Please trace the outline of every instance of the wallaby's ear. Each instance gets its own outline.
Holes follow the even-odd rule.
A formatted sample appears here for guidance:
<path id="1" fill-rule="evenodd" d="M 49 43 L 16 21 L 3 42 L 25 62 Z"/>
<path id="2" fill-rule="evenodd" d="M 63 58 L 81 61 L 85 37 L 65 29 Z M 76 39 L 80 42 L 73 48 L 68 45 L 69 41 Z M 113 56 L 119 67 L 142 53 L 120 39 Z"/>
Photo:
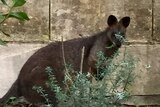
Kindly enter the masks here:
<path id="1" fill-rule="evenodd" d="M 130 17 L 123 17 L 119 22 L 126 28 L 129 26 L 130 22 Z"/>
<path id="2" fill-rule="evenodd" d="M 116 17 L 114 15 L 110 15 L 108 18 L 108 21 L 107 22 L 109 26 L 111 26 L 117 24 L 117 22 L 118 22 Z"/>

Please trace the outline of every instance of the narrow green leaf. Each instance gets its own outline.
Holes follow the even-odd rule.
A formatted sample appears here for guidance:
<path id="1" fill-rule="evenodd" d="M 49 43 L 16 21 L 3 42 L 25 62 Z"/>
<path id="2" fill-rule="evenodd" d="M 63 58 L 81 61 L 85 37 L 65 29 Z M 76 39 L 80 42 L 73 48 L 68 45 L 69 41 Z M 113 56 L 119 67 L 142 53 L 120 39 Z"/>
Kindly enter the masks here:
<path id="1" fill-rule="evenodd" d="M 11 12 L 9 15 L 9 17 L 12 17 L 22 21 L 29 20 L 29 19 L 28 15 L 24 12 Z"/>
<path id="2" fill-rule="evenodd" d="M 25 0 L 13 0 L 13 7 L 16 7 L 24 5 L 26 2 Z"/>
<path id="3" fill-rule="evenodd" d="M 4 5 L 8 5 L 7 4 L 5 0 L 1 0 L 1 1 Z"/>

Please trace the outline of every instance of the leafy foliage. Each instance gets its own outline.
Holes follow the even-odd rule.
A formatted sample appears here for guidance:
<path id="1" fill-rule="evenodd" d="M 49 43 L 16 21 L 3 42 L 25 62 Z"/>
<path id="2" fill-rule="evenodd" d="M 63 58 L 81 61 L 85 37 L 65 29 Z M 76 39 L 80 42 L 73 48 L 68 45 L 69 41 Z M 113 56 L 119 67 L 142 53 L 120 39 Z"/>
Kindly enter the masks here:
<path id="1" fill-rule="evenodd" d="M 17 19 L 21 21 L 25 21 L 30 19 L 29 18 L 28 16 L 25 12 L 19 11 L 15 11 L 15 8 L 22 6 L 27 2 L 24 0 L 13 0 L 9 1 L 12 2 L 10 6 L 9 3 L 6 2 L 6 0 L 0 0 L 0 3 L 1 1 L 3 5 L 7 6 L 8 10 L 6 14 L 6 12 L 0 12 L 0 30 L 4 35 L 8 36 L 10 35 L 4 32 L 2 27 L 4 26 L 2 26 L 5 21 L 9 18 L 13 18 Z M 6 43 L 7 42 L 3 42 L 2 38 L 0 44 L 1 45 L 5 45 Z"/>
<path id="2" fill-rule="evenodd" d="M 10 12 L 10 13 L 3 16 L 7 16 L 8 14 L 8 18 L 12 17 L 22 21 L 29 20 L 29 19 L 26 13 L 24 12 Z"/>
<path id="3" fill-rule="evenodd" d="M 13 0 L 13 7 L 23 6 L 26 2 L 25 0 Z"/>
<path id="4" fill-rule="evenodd" d="M 7 4 L 5 0 L 1 0 L 1 1 L 4 5 L 8 5 Z"/>
<path id="5" fill-rule="evenodd" d="M 77 74 L 76 75 L 72 76 L 73 69 L 71 68 L 67 68 L 65 76 L 64 84 L 66 85 L 66 89 L 62 89 L 57 83 L 56 79 L 53 74 L 54 74 L 54 70 L 52 68 L 48 67 L 46 69 L 49 79 L 47 82 L 49 85 L 51 89 L 55 94 L 58 101 L 58 106 L 61 107 L 117 107 L 121 106 L 121 102 L 128 99 L 130 95 L 128 87 L 133 81 L 135 76 L 133 72 L 133 71 L 135 67 L 135 63 L 136 61 L 134 57 L 130 55 L 125 53 L 125 57 L 121 59 L 119 59 L 119 53 L 114 54 L 114 60 L 111 58 L 106 58 L 103 53 L 104 52 L 99 52 L 98 54 L 97 52 L 98 60 L 96 65 L 98 73 L 99 72 L 101 72 L 101 75 L 105 76 L 103 80 L 98 82 L 91 82 L 89 78 L 92 77 L 90 74 L 85 74 L 81 72 L 77 72 L 75 71 L 73 72 Z M 45 101 L 47 102 L 50 100 L 48 99 Z M 46 99 L 46 96 L 43 97 Z M 52 107 L 52 105 L 48 106 Z M 43 96 L 43 94 L 40 95 Z M 47 106 L 49 105 L 48 103 Z"/>
<path id="6" fill-rule="evenodd" d="M 36 90 L 38 94 L 40 94 L 44 99 L 45 97 L 46 105 L 47 106 L 51 106 L 50 102 L 48 98 L 48 94 L 46 94 L 45 90 L 40 86 L 33 86 L 33 90 Z"/>

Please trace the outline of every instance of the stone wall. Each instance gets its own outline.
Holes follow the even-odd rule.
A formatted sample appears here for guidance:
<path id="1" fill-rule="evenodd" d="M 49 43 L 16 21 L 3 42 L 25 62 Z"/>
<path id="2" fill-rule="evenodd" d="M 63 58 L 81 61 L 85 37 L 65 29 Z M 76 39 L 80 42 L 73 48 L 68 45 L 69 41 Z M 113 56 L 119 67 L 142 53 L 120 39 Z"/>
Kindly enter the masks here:
<path id="1" fill-rule="evenodd" d="M 130 45 L 126 47 L 128 47 L 129 52 L 137 56 L 140 60 L 137 66 L 136 74 L 140 76 L 134 81 L 136 81 L 133 85 L 132 90 L 134 95 L 156 95 L 160 94 L 160 35 L 159 37 L 160 29 L 160 14 L 159 10 L 160 6 L 160 0 L 37 0 L 27 0 L 26 5 L 21 9 L 28 13 L 30 17 L 30 21 L 25 22 L 21 22 L 16 20 L 8 20 L 4 25 L 4 29 L 7 33 L 11 34 L 11 37 L 7 37 L 0 33 L 0 37 L 4 40 L 9 42 L 8 47 L 0 46 L 0 69 L 1 67 L 0 76 L 0 98 L 4 94 L 16 78 L 22 66 L 28 58 L 33 52 L 44 45 L 43 42 L 47 43 L 50 41 L 61 40 L 62 36 L 65 40 L 73 38 L 78 38 L 91 35 L 106 28 L 107 24 L 107 18 L 111 13 L 119 18 L 119 19 L 124 16 L 131 16 L 131 23 L 127 33 L 127 37 Z M 5 10 L 6 7 L 0 6 L 0 10 Z M 145 98 L 142 97 L 141 99 L 145 101 Z M 152 104 L 149 101 L 148 104 Z M 123 53 L 123 47 L 122 50 Z"/>

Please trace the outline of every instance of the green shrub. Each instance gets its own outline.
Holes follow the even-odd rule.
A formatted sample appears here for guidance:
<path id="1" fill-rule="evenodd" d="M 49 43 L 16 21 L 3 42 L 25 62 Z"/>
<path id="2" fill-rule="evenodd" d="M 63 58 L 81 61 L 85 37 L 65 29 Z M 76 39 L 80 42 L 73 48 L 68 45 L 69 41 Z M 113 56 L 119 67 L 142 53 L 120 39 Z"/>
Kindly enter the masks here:
<path id="1" fill-rule="evenodd" d="M 117 53 L 113 56 L 114 58 L 115 59 L 110 58 L 106 58 L 103 53 L 104 52 L 98 52 L 97 54 L 98 60 L 96 65 L 98 73 L 100 71 L 102 76 L 105 76 L 103 80 L 98 82 L 91 82 L 89 78 L 93 75 L 87 74 L 85 74 L 81 72 L 76 72 L 75 76 L 72 75 L 73 69 L 69 66 L 65 67 L 67 68 L 65 76 L 64 84 L 66 85 L 66 89 L 62 90 L 60 86 L 57 83 L 56 79 L 53 74 L 54 70 L 52 68 L 48 67 L 46 69 L 49 79 L 47 82 L 49 85 L 52 91 L 55 92 L 59 107 L 117 107 L 121 106 L 121 102 L 128 99 L 129 96 L 130 98 L 130 93 L 128 87 L 133 81 L 135 76 L 133 72 L 134 71 L 136 59 L 132 56 L 126 53 L 125 53 L 124 57 L 120 59 L 119 57 L 119 53 Z M 51 101 L 46 97 L 48 96 L 45 92 L 42 87 L 38 86 L 34 86 L 34 90 L 37 90 L 38 93 L 46 99 L 46 106 L 51 107 L 53 106 L 49 103 Z"/>

